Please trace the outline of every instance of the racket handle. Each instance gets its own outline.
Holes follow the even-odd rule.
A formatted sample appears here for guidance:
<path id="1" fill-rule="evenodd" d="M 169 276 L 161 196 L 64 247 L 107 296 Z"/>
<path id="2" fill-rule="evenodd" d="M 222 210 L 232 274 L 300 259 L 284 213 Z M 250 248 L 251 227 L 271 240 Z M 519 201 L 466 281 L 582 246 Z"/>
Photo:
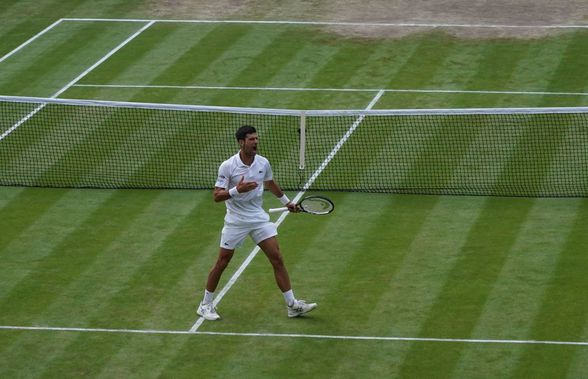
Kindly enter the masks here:
<path id="1" fill-rule="evenodd" d="M 279 208 L 271 208 L 267 211 L 270 213 L 275 213 L 279 212 L 288 211 L 288 208 L 286 207 L 281 207 Z"/>

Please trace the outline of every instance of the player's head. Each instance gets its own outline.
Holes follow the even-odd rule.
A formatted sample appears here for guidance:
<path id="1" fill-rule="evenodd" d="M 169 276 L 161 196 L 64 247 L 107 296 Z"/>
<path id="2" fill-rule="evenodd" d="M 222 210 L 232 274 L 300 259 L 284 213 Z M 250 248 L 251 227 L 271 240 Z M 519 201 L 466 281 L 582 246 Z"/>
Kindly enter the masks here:
<path id="1" fill-rule="evenodd" d="M 236 133 L 236 137 L 237 141 L 245 140 L 246 139 L 248 134 L 253 134 L 257 133 L 255 128 L 253 126 L 245 125 L 239 128 Z"/>
<path id="2" fill-rule="evenodd" d="M 257 150 L 258 139 L 256 130 L 253 126 L 246 125 L 239 128 L 236 133 L 236 137 L 242 151 L 246 156 L 253 156 L 256 154 Z"/>

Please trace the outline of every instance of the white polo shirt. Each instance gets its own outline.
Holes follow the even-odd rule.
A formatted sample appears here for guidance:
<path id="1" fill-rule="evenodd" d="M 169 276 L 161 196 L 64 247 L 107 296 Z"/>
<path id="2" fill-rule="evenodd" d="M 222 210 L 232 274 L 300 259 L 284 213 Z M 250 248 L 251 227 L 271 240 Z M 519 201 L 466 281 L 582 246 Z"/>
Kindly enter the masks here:
<path id="1" fill-rule="evenodd" d="M 255 155 L 253 163 L 249 166 L 245 165 L 240 158 L 239 152 L 222 163 L 219 168 L 218 177 L 214 186 L 228 190 L 234 187 L 240 182 L 242 177 L 245 177 L 245 181 L 254 181 L 258 184 L 256 188 L 248 192 L 240 193 L 233 197 L 225 201 L 227 210 L 225 218 L 225 223 L 230 224 L 244 224 L 249 225 L 252 223 L 269 221 L 269 215 L 262 209 L 264 186 L 264 181 L 273 180 L 273 174 L 269 161 L 261 155 Z"/>

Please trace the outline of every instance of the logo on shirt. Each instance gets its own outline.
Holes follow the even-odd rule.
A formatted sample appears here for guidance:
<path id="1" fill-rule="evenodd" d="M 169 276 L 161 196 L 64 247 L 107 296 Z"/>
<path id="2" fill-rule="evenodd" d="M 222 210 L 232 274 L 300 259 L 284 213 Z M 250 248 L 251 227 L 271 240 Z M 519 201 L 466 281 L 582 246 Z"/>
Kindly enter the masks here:
<path id="1" fill-rule="evenodd" d="M 263 170 L 260 170 L 259 172 L 260 174 L 263 173 Z"/>

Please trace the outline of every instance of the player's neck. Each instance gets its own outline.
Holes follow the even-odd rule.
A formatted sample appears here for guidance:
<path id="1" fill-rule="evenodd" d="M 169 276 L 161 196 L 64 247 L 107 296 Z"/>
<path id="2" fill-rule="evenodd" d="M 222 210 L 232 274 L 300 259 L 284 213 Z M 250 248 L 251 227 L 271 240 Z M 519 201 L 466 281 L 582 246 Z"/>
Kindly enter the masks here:
<path id="1" fill-rule="evenodd" d="M 253 163 L 255 156 L 248 156 L 241 150 L 239 153 L 240 158 L 243 163 L 248 166 L 252 166 L 250 165 Z"/>

